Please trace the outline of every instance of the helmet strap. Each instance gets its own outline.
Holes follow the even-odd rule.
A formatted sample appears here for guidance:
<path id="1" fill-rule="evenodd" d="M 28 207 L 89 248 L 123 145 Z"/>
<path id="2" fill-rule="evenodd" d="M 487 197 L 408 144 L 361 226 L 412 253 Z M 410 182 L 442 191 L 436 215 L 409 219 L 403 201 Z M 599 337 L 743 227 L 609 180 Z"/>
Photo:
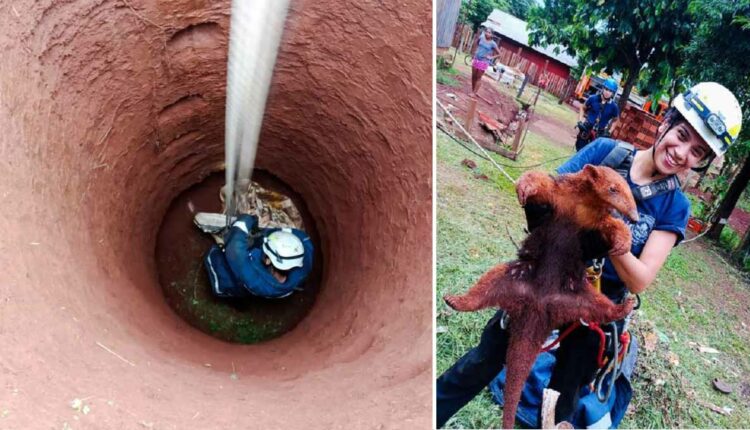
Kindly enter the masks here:
<path id="1" fill-rule="evenodd" d="M 663 138 L 664 135 L 661 135 L 654 144 L 651 149 L 652 169 L 651 178 L 653 178 L 658 175 L 658 171 L 656 167 L 655 157 L 655 153 L 657 145 L 660 143 Z"/>

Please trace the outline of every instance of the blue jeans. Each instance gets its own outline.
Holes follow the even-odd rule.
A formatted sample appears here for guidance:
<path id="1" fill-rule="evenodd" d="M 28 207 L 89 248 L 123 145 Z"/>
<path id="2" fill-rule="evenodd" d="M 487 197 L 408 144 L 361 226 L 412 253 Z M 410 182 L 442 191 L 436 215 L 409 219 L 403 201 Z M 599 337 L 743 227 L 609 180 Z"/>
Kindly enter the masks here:
<path id="1" fill-rule="evenodd" d="M 208 275 L 210 285 L 215 296 L 220 297 L 246 297 L 251 296 L 250 292 L 239 282 L 235 278 L 227 261 L 223 250 L 218 245 L 214 244 L 209 250 L 204 258 L 204 266 Z"/>
<path id="2" fill-rule="evenodd" d="M 500 328 L 500 321 L 503 315 L 503 311 L 498 311 L 490 320 L 485 327 L 478 345 L 470 350 L 463 356 L 450 368 L 438 378 L 436 386 L 436 399 L 437 427 L 439 428 L 460 409 L 486 387 L 490 382 L 504 368 L 509 337 L 508 331 Z"/>
<path id="3" fill-rule="evenodd" d="M 485 327 L 478 345 L 467 352 L 450 368 L 439 377 L 436 384 L 436 403 L 437 427 L 441 428 L 454 414 L 470 401 L 499 374 L 505 364 L 509 335 L 508 331 L 499 327 L 504 311 L 498 311 L 489 321 Z M 598 369 L 596 356 L 599 345 L 599 338 L 597 334 L 585 327 L 579 327 L 561 341 L 557 354 L 557 361 L 552 374 L 549 387 L 561 393 L 556 408 L 556 422 L 571 419 L 577 405 L 581 388 L 590 382 Z"/>

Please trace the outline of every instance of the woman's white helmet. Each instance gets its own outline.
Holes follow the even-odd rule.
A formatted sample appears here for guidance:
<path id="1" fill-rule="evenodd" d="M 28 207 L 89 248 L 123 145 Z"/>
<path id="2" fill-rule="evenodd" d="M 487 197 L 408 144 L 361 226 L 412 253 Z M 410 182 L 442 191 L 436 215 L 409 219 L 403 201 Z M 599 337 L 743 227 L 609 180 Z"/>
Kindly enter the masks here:
<path id="1" fill-rule="evenodd" d="M 702 82 L 694 86 L 684 93 L 677 96 L 674 101 L 674 106 L 710 147 L 717 156 L 723 155 L 731 144 L 735 142 L 741 130 L 742 112 L 739 103 L 731 91 L 720 84 L 713 82 Z"/>
<path id="2" fill-rule="evenodd" d="M 303 242 L 289 229 L 285 228 L 280 230 L 275 231 L 264 237 L 262 247 L 265 254 L 270 260 L 274 267 L 284 271 L 303 266 L 304 252 Z"/>

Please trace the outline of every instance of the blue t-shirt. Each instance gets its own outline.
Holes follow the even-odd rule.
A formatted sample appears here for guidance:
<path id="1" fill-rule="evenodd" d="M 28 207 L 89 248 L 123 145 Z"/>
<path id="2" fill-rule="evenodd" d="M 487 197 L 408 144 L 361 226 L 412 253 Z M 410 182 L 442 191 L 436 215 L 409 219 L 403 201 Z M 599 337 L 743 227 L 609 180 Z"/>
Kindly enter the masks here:
<path id="1" fill-rule="evenodd" d="M 483 61 L 489 61 L 488 56 L 498 47 L 497 43 L 493 40 L 486 41 L 484 35 L 480 35 L 479 41 L 474 58 Z"/>
<path id="2" fill-rule="evenodd" d="M 618 116 L 619 116 L 619 108 L 612 97 L 609 102 L 603 103 L 601 94 L 596 94 L 586 99 L 585 106 L 587 107 L 586 118 L 587 122 L 593 125 L 596 124 L 598 119 L 597 129 L 604 129 L 610 121 Z"/>
<path id="3" fill-rule="evenodd" d="M 643 201 L 636 200 L 639 217 L 638 223 L 633 223 L 628 220 L 622 219 L 630 228 L 633 240 L 631 251 L 638 258 L 652 230 L 660 230 L 672 232 L 678 236 L 674 246 L 684 239 L 686 226 L 690 213 L 690 203 L 681 190 L 677 188 Z M 617 141 L 609 138 L 599 138 L 585 147 L 557 169 L 558 174 L 579 172 L 586 164 L 600 165 L 604 159 L 617 145 Z M 625 293 L 625 288 L 609 259 L 606 259 L 602 277 L 617 287 L 613 290 L 603 292 L 611 298 L 620 299 Z M 629 171 L 626 179 L 631 189 L 638 186 L 632 182 Z"/>

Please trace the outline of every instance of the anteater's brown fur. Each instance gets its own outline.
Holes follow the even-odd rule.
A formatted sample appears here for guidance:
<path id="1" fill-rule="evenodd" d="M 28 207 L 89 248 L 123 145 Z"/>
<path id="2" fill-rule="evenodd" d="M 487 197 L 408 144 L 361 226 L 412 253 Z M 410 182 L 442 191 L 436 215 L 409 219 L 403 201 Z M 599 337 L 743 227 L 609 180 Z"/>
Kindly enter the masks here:
<path id="1" fill-rule="evenodd" d="M 552 205 L 553 216 L 530 233 L 519 250 L 519 259 L 493 267 L 463 296 L 445 296 L 446 304 L 459 311 L 474 311 L 489 307 L 499 307 L 510 314 L 510 339 L 506 357 L 507 373 L 504 399 L 503 428 L 513 428 L 517 407 L 524 383 L 544 341 L 554 329 L 581 319 L 601 323 L 622 319 L 632 310 L 633 300 L 617 305 L 595 290 L 586 278 L 580 239 L 581 231 L 598 230 L 610 246 L 611 254 L 621 254 L 629 251 L 631 240 L 630 231 L 624 223 L 610 214 L 613 208 L 632 219 L 637 219 L 636 206 L 627 184 L 615 171 L 606 167 L 587 166 L 580 172 L 554 178 L 542 172 L 527 172 L 518 180 L 517 193 L 522 205 L 528 202 Z"/>

